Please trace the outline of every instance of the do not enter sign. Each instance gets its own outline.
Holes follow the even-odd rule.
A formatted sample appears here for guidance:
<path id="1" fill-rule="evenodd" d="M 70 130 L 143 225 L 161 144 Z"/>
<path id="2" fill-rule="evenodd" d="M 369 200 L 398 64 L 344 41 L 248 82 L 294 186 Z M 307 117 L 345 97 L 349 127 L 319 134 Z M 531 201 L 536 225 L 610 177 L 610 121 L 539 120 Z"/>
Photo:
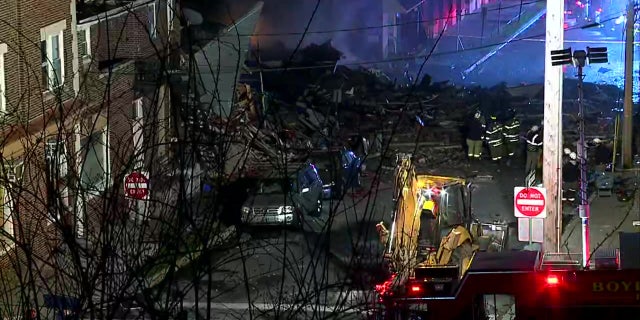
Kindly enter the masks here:
<path id="1" fill-rule="evenodd" d="M 133 172 L 125 177 L 124 182 L 124 187 L 126 196 L 130 198 L 141 200 L 146 199 L 149 194 L 149 179 L 144 173 L 140 172 Z"/>
<path id="2" fill-rule="evenodd" d="M 514 212 L 516 217 L 531 218 L 546 218 L 546 191 L 544 188 L 532 187 L 527 188 L 521 187 L 514 187 Z"/>

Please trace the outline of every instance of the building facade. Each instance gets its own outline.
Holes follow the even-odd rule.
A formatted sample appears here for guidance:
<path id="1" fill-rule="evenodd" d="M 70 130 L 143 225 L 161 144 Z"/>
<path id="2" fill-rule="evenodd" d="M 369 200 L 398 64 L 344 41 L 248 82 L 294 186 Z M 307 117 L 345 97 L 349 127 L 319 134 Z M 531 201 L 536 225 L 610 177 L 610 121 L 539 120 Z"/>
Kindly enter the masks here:
<path id="1" fill-rule="evenodd" d="M 415 45 L 427 40 L 437 37 L 444 27 L 451 28 L 461 21 L 465 15 L 478 11 L 484 5 L 499 0 L 435 0 L 431 1 L 421 0 L 383 0 L 383 11 L 382 24 L 387 27 L 382 28 L 382 52 L 384 58 L 398 54 L 420 51 L 425 48 L 419 48 Z"/>
<path id="2" fill-rule="evenodd" d="M 151 157 L 158 159 L 158 145 L 164 141 L 168 118 L 163 117 L 169 107 L 167 87 L 159 70 L 149 79 L 149 68 L 141 68 L 140 61 L 156 66 L 163 66 L 176 40 L 172 31 L 176 20 L 176 0 L 98 1 L 55 0 L 4 0 L 0 13 L 0 51 L 0 138 L 2 174 L 0 178 L 0 197 L 2 201 L 2 230 L 0 240 L 0 255 L 5 267 L 15 266 L 10 258 L 33 254 L 40 265 L 52 265 L 46 260 L 60 250 L 61 240 L 70 235 L 84 243 L 99 243 L 100 228 L 120 219 L 129 218 L 138 204 L 124 197 L 123 177 L 134 171 L 145 172 Z"/>

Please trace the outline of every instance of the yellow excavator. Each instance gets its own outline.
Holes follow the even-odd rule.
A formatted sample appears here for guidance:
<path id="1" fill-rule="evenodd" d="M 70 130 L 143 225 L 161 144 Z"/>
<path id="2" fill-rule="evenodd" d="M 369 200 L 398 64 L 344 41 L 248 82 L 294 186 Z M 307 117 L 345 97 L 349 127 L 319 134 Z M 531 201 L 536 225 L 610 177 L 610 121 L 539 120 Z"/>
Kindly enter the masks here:
<path id="1" fill-rule="evenodd" d="M 465 179 L 461 178 L 423 174 L 417 172 L 410 154 L 398 154 L 395 172 L 394 193 L 395 208 L 391 231 L 381 221 L 376 227 L 385 249 L 385 259 L 396 279 L 402 281 L 416 276 L 416 272 L 423 274 L 425 269 L 437 267 L 446 267 L 456 273 L 459 279 L 465 273 L 475 253 L 481 247 L 480 243 L 490 243 L 492 240 L 482 234 L 487 224 L 481 224 L 472 216 L 470 203 L 471 197 L 471 186 Z M 498 243 L 506 240 L 506 226 L 498 226 L 504 231 L 498 238 Z M 500 250 L 503 244 L 499 243 L 493 250 Z M 495 226 L 488 228 L 496 230 Z M 482 248 L 489 248 L 486 244 Z M 492 236 L 494 242 L 496 237 Z"/>

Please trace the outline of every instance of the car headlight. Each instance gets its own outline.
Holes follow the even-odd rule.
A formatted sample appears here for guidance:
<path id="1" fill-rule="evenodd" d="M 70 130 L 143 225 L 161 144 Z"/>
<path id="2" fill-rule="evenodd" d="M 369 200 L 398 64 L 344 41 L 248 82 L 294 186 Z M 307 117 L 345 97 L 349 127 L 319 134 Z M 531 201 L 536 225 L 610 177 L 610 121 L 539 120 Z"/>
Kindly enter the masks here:
<path id="1" fill-rule="evenodd" d="M 294 207 L 292 206 L 287 206 L 283 207 L 283 212 L 286 213 L 292 213 L 294 211 Z"/>
<path id="2" fill-rule="evenodd" d="M 250 212 L 250 208 L 246 207 L 242 207 L 242 213 L 245 214 L 251 213 Z"/>

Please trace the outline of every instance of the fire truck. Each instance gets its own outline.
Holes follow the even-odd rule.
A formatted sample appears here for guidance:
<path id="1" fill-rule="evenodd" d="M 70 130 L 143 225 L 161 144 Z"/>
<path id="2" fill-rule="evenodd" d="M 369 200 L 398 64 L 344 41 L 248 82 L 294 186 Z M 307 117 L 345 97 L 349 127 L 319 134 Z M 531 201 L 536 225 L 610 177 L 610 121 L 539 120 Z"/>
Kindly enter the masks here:
<path id="1" fill-rule="evenodd" d="M 579 258 L 568 254 L 542 254 L 536 251 L 514 251 L 510 252 L 479 252 L 475 254 L 465 274 L 460 278 L 457 268 L 442 266 L 416 268 L 415 276 L 400 289 L 393 290 L 394 274 L 390 279 L 376 287 L 382 310 L 380 314 L 383 319 L 548 319 L 594 319 L 604 317 L 613 319 L 640 314 L 640 269 L 620 269 L 619 255 L 605 263 L 593 263 L 597 267 L 586 269 L 582 268 Z"/>

